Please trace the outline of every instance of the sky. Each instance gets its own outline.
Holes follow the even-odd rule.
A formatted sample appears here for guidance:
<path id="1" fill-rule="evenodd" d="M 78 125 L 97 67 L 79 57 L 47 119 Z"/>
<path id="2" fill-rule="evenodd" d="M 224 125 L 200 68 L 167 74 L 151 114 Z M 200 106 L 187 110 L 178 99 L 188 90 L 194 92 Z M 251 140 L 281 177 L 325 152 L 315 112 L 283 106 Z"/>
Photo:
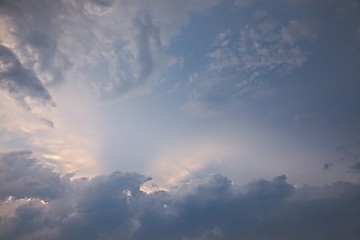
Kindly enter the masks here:
<path id="1" fill-rule="evenodd" d="M 170 0 L 58 0 L 0 0 L 0 239 L 182 239 L 358 239 L 360 234 L 360 83 L 360 2 L 356 0 Z"/>

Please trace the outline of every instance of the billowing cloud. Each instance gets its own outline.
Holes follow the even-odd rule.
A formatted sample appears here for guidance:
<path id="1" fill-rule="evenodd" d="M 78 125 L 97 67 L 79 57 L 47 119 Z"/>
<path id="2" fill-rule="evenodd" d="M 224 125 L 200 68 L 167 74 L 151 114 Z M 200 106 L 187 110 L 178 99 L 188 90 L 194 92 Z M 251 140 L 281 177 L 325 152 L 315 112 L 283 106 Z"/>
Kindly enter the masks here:
<path id="1" fill-rule="evenodd" d="M 60 174 L 53 172 L 50 167 L 46 167 L 40 162 L 32 156 L 32 152 L 28 151 L 14 151 L 16 152 L 1 153 L 0 158 L 1 158 L 0 165 L 0 177 L 1 181 L 0 186 L 1 190 L 0 197 L 2 200 L 7 197 L 11 196 L 17 198 L 24 198 L 28 197 L 43 198 L 47 199 L 59 197 L 61 192 L 64 190 L 61 177 Z"/>
<path id="2" fill-rule="evenodd" d="M 141 185 L 151 179 L 136 173 L 122 173 L 118 172 L 108 175 L 100 175 L 90 179 L 86 178 L 70 180 L 68 175 L 62 176 L 44 165 L 27 151 L 3 153 L 0 161 L 1 167 L 0 176 L 1 182 L 0 195 L 2 199 L 0 207 L 0 237 L 5 239 L 156 239 L 308 239 L 315 237 L 319 239 L 358 239 L 359 218 L 357 211 L 360 207 L 358 199 L 359 185 L 351 183 L 339 182 L 328 186 L 315 188 L 305 186 L 296 188 L 286 182 L 286 176 L 282 175 L 271 180 L 255 180 L 244 185 L 240 185 L 219 174 L 211 175 L 202 179 L 195 179 L 171 192 L 158 191 L 148 194 L 141 191 Z"/>

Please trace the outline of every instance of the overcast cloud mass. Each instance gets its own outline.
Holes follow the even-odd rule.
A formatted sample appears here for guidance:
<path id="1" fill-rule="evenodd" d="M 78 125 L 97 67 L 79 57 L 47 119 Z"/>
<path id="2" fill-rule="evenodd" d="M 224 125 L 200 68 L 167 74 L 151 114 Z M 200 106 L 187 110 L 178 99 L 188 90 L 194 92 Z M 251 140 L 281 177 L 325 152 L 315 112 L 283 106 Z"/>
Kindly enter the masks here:
<path id="1" fill-rule="evenodd" d="M 0 0 L 0 239 L 179 239 L 183 240 L 206 239 L 337 239 L 360 239 L 360 234 L 360 21 L 360 2 L 356 0 L 170 0 L 58 0 Z"/>

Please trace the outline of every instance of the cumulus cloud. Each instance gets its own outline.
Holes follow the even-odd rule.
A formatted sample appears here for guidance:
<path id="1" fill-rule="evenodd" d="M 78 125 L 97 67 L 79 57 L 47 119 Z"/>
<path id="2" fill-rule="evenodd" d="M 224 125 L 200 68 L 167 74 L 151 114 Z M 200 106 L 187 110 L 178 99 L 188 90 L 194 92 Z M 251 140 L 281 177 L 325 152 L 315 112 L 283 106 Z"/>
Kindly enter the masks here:
<path id="1" fill-rule="evenodd" d="M 69 176 L 62 176 L 44 165 L 27 151 L 2 153 L 0 161 L 1 168 L 7 171 L 0 171 L 1 184 L 0 193 L 2 200 L 0 207 L 0 237 L 4 239 L 177 239 L 309 239 L 357 239 L 359 235 L 358 229 L 360 221 L 357 212 L 360 208 L 358 197 L 360 186 L 356 184 L 341 182 L 326 186 L 314 188 L 307 186 L 297 188 L 286 182 L 286 176 L 282 175 L 271 180 L 255 180 L 244 185 L 240 185 L 219 174 L 211 175 L 203 179 L 195 179 L 170 192 L 158 191 L 148 194 L 141 191 L 141 186 L 151 178 L 135 173 L 122 173 L 118 172 L 108 175 L 100 175 L 90 179 L 86 178 L 69 180 Z"/>
<path id="2" fill-rule="evenodd" d="M 33 157 L 31 151 L 17 151 L 13 152 L 1 153 L 0 158 L 0 200 L 10 196 L 17 198 L 24 198 L 29 197 L 44 198 L 46 199 L 59 197 L 60 193 L 63 192 L 62 181 L 60 174 L 53 172 L 51 168 L 46 167 Z"/>

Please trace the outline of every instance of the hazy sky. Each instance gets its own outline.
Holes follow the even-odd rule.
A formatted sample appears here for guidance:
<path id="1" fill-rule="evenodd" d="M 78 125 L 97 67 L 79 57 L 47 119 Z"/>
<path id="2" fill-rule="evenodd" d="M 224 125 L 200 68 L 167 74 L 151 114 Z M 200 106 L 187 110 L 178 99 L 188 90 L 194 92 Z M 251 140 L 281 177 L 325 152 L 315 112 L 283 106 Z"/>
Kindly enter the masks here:
<path id="1" fill-rule="evenodd" d="M 352 226 L 360 226 L 359 219 L 345 211 L 359 205 L 355 193 L 359 191 L 360 169 L 360 2 L 356 0 L 144 0 L 0 0 L 0 202 L 0 238 L 15 239 L 142 239 L 150 233 L 153 239 L 227 239 L 308 239 L 357 239 L 358 233 L 353 232 Z M 325 224 L 315 231 L 292 215 L 298 213 L 300 219 L 312 218 L 315 223 L 320 215 L 341 202 L 349 206 L 329 213 L 329 217 L 348 216 L 348 222 L 343 222 L 338 232 L 324 232 Z M 122 190 L 120 218 L 111 215 L 99 202 L 104 201 L 116 205 L 118 200 L 112 193 L 119 182 Z M 170 190 L 147 195 L 138 189 L 147 179 L 151 176 L 154 188 Z M 21 231 L 15 231 L 31 217 L 31 213 L 41 217 L 41 221 Z M 230 216 L 212 221 L 215 216 L 226 216 L 232 209 L 245 215 L 240 219 Z M 280 231 L 281 217 L 290 219 L 288 231 Z M 93 217 L 110 223 L 105 230 L 98 223 L 85 220 Z M 247 227 L 243 232 L 229 226 L 235 221 Z M 228 206 L 220 213 L 206 209 L 224 205 Z M 88 226 L 99 226 L 84 234 L 80 229 Z M 301 215 L 303 208 L 313 212 L 314 216 Z M 318 202 L 318 208 L 312 199 L 325 199 L 327 203 Z M 262 208 L 273 210 L 261 217 Z M 79 223 L 79 229 L 71 228 L 74 222 Z M 83 176 L 96 178 L 79 180 Z M 168 229 L 161 233 L 164 223 Z M 227 198 L 219 198 L 225 191 Z M 279 204 L 284 199 L 288 199 L 286 204 Z M 99 212 L 90 213 L 95 207 Z"/>

